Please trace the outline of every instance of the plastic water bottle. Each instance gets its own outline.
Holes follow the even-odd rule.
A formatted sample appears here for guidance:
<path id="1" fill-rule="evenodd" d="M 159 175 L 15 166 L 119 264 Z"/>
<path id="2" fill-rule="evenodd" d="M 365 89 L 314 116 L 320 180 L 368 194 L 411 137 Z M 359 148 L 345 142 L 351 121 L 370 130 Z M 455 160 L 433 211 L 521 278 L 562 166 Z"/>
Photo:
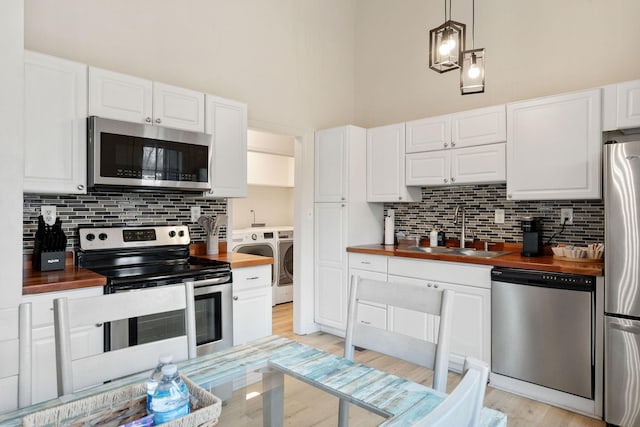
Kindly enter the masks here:
<path id="1" fill-rule="evenodd" d="M 189 393 L 186 386 L 178 374 L 177 366 L 173 364 L 168 364 L 162 367 L 162 373 L 163 377 L 156 389 L 152 397 L 151 404 L 151 411 L 154 415 L 154 425 L 162 424 L 186 415 L 190 412 Z"/>
<path id="2" fill-rule="evenodd" d="M 163 376 L 162 373 L 162 367 L 166 365 L 171 363 L 173 359 L 172 355 L 168 353 L 163 353 L 159 355 L 159 360 L 158 364 L 151 373 L 146 385 L 147 391 L 147 396 L 146 409 L 148 414 L 152 413 L 151 412 L 151 407 L 150 406 L 152 399 L 154 393 Z"/>

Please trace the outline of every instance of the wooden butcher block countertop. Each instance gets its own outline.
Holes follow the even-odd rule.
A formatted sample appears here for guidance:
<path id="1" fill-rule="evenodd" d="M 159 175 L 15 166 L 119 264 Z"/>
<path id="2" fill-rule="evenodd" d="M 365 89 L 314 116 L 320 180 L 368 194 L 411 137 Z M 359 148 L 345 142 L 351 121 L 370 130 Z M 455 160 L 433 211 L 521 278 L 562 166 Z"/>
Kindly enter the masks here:
<path id="1" fill-rule="evenodd" d="M 66 265 L 64 270 L 46 271 L 42 272 L 33 269 L 31 265 L 31 255 L 24 255 L 23 274 L 23 295 L 35 294 L 47 292 L 71 290 L 89 287 L 106 285 L 106 277 L 84 268 L 78 268 L 73 265 L 73 252 L 67 252 Z M 206 248 L 204 244 L 193 244 L 190 249 L 191 255 L 230 263 L 232 269 L 237 268 L 274 264 L 273 258 L 232 252 L 226 252 L 226 245 L 222 246 L 220 254 L 212 255 L 206 255 Z"/>
<path id="2" fill-rule="evenodd" d="M 510 253 L 492 258 L 486 258 L 438 253 L 427 253 L 413 250 L 408 246 L 386 246 L 379 244 L 363 245 L 348 247 L 347 252 L 411 258 L 487 265 L 514 268 L 595 276 L 604 276 L 604 263 L 600 261 L 585 262 L 560 260 L 551 255 L 547 255 L 535 257 L 527 257 L 521 256 L 521 245 L 505 243 L 498 248 L 490 247 L 491 250 L 506 251 Z"/>

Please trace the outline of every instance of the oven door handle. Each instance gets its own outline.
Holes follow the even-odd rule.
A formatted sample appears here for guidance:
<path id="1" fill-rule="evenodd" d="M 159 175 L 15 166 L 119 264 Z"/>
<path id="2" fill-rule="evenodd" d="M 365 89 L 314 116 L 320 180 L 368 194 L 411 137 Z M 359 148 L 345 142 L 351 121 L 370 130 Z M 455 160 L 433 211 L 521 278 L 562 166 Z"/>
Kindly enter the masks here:
<path id="1" fill-rule="evenodd" d="M 224 275 L 226 276 L 221 277 L 203 280 L 197 281 L 193 281 L 194 285 L 194 288 L 204 286 L 221 284 L 230 282 L 230 278 L 232 278 L 228 275 Z M 182 282 L 188 282 L 193 280 L 185 280 Z"/>

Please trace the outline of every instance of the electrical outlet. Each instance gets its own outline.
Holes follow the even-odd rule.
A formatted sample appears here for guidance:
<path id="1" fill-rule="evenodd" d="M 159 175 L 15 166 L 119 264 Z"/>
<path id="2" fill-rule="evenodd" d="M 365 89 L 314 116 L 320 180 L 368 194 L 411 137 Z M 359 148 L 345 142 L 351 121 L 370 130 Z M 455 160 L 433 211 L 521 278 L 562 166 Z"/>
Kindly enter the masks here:
<path id="1" fill-rule="evenodd" d="M 561 208 L 561 224 L 573 225 L 573 209 L 571 208 Z M 566 218 L 566 222 L 565 224 L 565 220 Z"/>
<path id="2" fill-rule="evenodd" d="M 504 209 L 495 209 L 495 215 L 494 222 L 497 224 L 503 224 L 505 221 L 505 214 Z"/>
<path id="3" fill-rule="evenodd" d="M 43 218 L 45 223 L 49 225 L 53 225 L 55 223 L 56 217 L 56 206 L 41 206 L 41 214 Z"/>
<path id="4" fill-rule="evenodd" d="M 197 221 L 201 215 L 201 207 L 199 206 L 192 206 L 191 209 L 191 222 L 197 222 Z"/>

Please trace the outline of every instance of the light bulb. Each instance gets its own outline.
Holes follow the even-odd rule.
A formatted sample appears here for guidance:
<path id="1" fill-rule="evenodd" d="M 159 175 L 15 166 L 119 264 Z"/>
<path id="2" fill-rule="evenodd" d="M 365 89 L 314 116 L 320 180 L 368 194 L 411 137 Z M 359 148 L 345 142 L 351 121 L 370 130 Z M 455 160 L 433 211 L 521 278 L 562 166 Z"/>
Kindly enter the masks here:
<path id="1" fill-rule="evenodd" d="M 447 45 L 448 45 L 450 51 L 455 49 L 456 48 L 456 44 L 455 37 L 454 39 L 451 35 L 450 37 L 447 41 Z"/>
<path id="2" fill-rule="evenodd" d="M 451 49 L 448 43 L 446 42 L 442 42 L 439 47 L 438 51 L 441 56 L 448 56 L 451 50 Z"/>
<path id="3" fill-rule="evenodd" d="M 469 69 L 468 72 L 468 74 L 469 78 L 474 79 L 475 79 L 480 76 L 480 69 L 476 64 L 472 64 Z"/>

